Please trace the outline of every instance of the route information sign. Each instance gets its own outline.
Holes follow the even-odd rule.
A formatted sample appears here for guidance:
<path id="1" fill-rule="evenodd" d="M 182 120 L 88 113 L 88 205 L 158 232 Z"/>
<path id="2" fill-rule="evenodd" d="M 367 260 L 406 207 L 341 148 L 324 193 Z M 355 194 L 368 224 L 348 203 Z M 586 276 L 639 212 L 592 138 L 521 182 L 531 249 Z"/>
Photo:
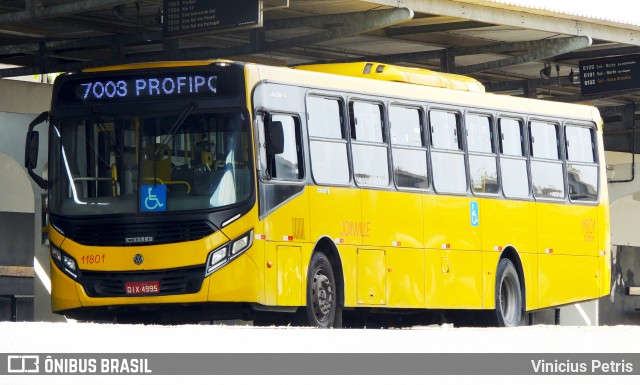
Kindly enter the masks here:
<path id="1" fill-rule="evenodd" d="M 618 93 L 633 90 L 640 89 L 640 55 L 630 55 L 609 58 L 580 61 L 579 65 L 581 88 L 581 92 L 583 96 Z"/>
<path id="2" fill-rule="evenodd" d="M 163 22 L 163 31 L 165 36 L 199 35 L 214 31 L 242 28 L 262 27 L 262 0 L 163 0 L 164 17 Z"/>

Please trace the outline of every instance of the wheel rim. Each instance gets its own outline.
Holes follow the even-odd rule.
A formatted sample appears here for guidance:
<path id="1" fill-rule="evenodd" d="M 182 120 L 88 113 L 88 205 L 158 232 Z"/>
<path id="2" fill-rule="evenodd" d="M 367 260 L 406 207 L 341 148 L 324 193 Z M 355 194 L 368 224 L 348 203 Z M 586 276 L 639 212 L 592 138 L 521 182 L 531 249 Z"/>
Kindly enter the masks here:
<path id="1" fill-rule="evenodd" d="M 506 276 L 503 280 L 500 289 L 500 306 L 502 314 L 505 324 L 511 325 L 515 324 L 516 318 L 518 313 L 517 294 L 516 294 L 518 289 L 514 280 L 511 276 Z"/>
<path id="2" fill-rule="evenodd" d="M 318 270 L 315 274 L 312 289 L 312 307 L 314 316 L 319 323 L 325 322 L 329 316 L 334 303 L 333 294 L 333 286 L 328 276 L 326 276 L 323 270 Z"/>

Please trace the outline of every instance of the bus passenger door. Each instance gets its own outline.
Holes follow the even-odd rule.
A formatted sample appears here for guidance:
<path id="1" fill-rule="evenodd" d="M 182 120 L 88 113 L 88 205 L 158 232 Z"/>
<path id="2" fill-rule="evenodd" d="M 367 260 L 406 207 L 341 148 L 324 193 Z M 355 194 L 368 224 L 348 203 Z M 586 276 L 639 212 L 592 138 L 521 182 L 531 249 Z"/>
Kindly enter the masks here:
<path id="1" fill-rule="evenodd" d="M 309 249 L 309 203 L 305 183 L 301 123 L 298 115 L 281 113 L 275 114 L 266 113 L 257 118 L 258 122 L 260 172 L 259 195 L 260 214 L 263 218 L 264 234 L 256 234 L 266 240 L 264 265 L 265 271 L 265 305 L 294 306 L 302 305 L 302 285 L 305 281 L 300 257 L 303 251 Z"/>

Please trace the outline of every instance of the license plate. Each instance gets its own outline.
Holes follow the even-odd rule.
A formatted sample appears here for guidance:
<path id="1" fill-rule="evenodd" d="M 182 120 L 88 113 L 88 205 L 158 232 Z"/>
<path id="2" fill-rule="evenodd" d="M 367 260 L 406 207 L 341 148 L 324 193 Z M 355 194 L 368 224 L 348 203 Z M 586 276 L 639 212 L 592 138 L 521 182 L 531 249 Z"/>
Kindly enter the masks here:
<path id="1" fill-rule="evenodd" d="M 159 281 L 150 281 L 146 282 L 125 282 L 125 291 L 126 295 L 137 295 L 154 294 L 160 292 L 160 285 Z"/>

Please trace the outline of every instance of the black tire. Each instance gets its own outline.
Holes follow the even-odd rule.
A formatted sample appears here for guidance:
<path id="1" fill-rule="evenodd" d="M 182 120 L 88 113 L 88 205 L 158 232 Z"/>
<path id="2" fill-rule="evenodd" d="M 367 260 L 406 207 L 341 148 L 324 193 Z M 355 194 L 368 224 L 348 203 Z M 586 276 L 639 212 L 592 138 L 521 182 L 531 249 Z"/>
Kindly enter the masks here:
<path id="1" fill-rule="evenodd" d="M 341 312 L 339 312 L 339 302 L 336 283 L 331 265 L 325 254 L 319 251 L 315 251 L 312 257 L 309 266 L 307 279 L 306 316 L 308 325 L 313 327 L 328 328 L 336 326 L 341 326 Z M 335 322 L 337 318 L 339 322 Z"/>
<path id="2" fill-rule="evenodd" d="M 497 326 L 504 327 L 514 327 L 520 325 L 523 319 L 523 297 L 518 274 L 514 265 L 509 259 L 500 259 L 496 273 L 495 296 L 495 313 Z"/>

